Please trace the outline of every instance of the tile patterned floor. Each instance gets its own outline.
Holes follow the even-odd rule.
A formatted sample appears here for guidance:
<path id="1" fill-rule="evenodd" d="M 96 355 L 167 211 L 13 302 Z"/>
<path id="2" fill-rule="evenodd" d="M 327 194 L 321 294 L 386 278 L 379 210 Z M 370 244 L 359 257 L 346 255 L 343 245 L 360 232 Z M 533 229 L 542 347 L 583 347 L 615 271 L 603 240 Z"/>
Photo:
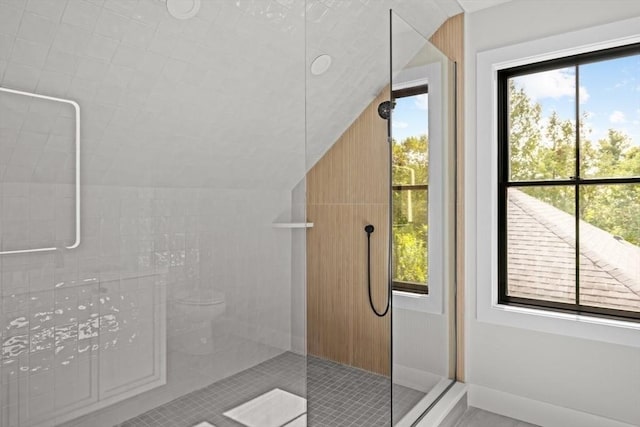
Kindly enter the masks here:
<path id="1" fill-rule="evenodd" d="M 205 420 L 218 427 L 238 427 L 242 425 L 224 416 L 224 412 L 263 394 L 275 388 L 281 389 L 300 396 L 305 396 L 306 392 L 305 385 L 306 369 L 303 357 L 292 353 L 285 353 L 246 370 L 181 397 L 138 416 L 121 424 L 120 427 L 140 427 L 144 426 L 165 427 L 190 427 Z"/>
<path id="2" fill-rule="evenodd" d="M 292 353 L 284 353 L 278 356 L 244 371 L 186 395 L 122 423 L 119 427 L 190 427 L 206 420 L 217 427 L 240 427 L 240 424 L 224 416 L 224 412 L 273 389 L 278 388 L 308 398 L 308 425 L 314 427 L 360 426 L 365 427 L 390 426 L 390 379 L 375 374 L 313 357 L 306 358 Z M 402 386 L 394 385 L 394 420 L 400 419 L 425 394 Z"/>
<path id="3" fill-rule="evenodd" d="M 365 371 L 317 358 L 309 357 L 307 366 L 308 384 L 308 414 L 309 426 L 315 427 L 336 426 L 389 426 L 391 417 L 390 410 L 390 382 L 388 378 Z M 394 423 L 407 413 L 425 394 L 399 385 L 394 385 L 393 394 L 393 413 Z"/>

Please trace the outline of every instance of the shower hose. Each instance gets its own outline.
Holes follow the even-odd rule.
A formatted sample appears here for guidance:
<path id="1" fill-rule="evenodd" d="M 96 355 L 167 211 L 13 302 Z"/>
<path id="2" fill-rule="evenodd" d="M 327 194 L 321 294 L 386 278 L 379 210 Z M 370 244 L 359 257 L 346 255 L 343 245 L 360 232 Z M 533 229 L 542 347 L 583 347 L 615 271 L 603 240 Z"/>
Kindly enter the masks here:
<path id="1" fill-rule="evenodd" d="M 386 306 L 383 312 L 378 312 L 373 302 L 371 287 L 371 235 L 374 230 L 374 225 L 369 224 L 363 229 L 367 234 L 367 283 L 369 303 L 372 310 L 376 316 L 380 317 L 384 317 L 388 313 L 390 306 L 390 292 L 388 292 Z"/>

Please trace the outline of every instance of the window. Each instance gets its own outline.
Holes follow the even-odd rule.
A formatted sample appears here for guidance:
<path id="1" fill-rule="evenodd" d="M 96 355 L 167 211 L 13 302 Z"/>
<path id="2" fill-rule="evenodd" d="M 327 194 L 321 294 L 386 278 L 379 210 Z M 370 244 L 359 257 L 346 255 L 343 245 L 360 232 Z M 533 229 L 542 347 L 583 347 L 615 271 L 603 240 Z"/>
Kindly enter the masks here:
<path id="1" fill-rule="evenodd" d="M 393 289 L 421 294 L 428 294 L 428 175 L 428 119 L 427 108 L 428 104 L 427 85 L 392 92 L 395 103 L 393 115 L 392 165 L 393 225 Z"/>
<path id="2" fill-rule="evenodd" d="M 498 75 L 498 303 L 640 320 L 640 43 L 501 70 Z"/>

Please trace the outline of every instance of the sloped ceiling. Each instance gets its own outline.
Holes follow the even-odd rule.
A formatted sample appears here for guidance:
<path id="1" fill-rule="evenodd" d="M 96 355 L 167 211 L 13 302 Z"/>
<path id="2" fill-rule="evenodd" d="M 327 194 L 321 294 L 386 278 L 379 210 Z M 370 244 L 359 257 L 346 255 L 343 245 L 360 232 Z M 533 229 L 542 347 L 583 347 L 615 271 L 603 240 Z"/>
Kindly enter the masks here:
<path id="1" fill-rule="evenodd" d="M 495 6 L 504 3 L 511 1 L 512 0 L 457 0 L 460 5 L 464 10 L 466 12 L 471 13 L 483 9 Z"/>
<path id="2" fill-rule="evenodd" d="M 234 188 L 292 188 L 388 81 L 388 35 L 389 8 L 393 9 L 425 37 L 433 33 L 446 18 L 462 11 L 455 0 L 203 0 L 197 17 L 184 21 L 170 17 L 163 0 L 0 0 L 0 83 L 4 87 L 75 100 L 81 107 L 82 182 L 86 184 Z M 30 104 L 0 95 L 0 178 L 4 183 L 34 174 L 42 161 L 52 162 L 48 153 L 57 149 L 47 136 L 47 128 L 38 127 L 39 135 L 17 135 L 25 130 L 15 124 L 28 121 Z M 323 52 L 333 56 L 332 68 L 323 76 L 313 76 L 308 72 L 311 60 Z M 32 141 L 30 160 L 17 165 L 12 160 L 25 155 L 18 145 L 25 140 Z M 18 166 L 20 174 L 6 173 Z M 12 123 L 1 118 L 12 116 Z"/>

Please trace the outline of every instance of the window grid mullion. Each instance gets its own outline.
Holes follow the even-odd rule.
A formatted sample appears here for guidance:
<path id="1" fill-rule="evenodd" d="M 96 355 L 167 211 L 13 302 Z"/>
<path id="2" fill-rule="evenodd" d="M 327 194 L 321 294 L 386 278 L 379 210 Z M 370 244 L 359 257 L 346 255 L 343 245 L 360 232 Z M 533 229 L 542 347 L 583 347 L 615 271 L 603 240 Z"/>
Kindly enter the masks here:
<path id="1" fill-rule="evenodd" d="M 505 186 L 510 187 L 524 187 L 547 186 L 559 186 L 574 185 L 577 179 L 556 179 L 554 180 L 538 180 L 508 181 L 504 183 Z M 623 177 L 601 178 L 591 178 L 587 179 L 581 178 L 577 180 L 579 185 L 583 186 L 592 185 L 632 184 L 640 183 L 640 177 L 634 177 Z"/>
<path id="2" fill-rule="evenodd" d="M 498 238 L 498 269 L 499 273 L 498 288 L 498 297 L 499 303 L 509 303 L 507 276 L 508 274 L 508 252 L 507 248 L 508 242 L 508 229 L 507 206 L 510 165 L 509 124 L 509 112 L 508 77 L 499 78 L 498 91 L 498 106 L 500 113 L 498 117 L 498 136 L 500 144 L 498 151 Z"/>
<path id="3" fill-rule="evenodd" d="M 410 185 L 400 184 L 394 185 L 396 184 L 392 185 L 392 190 L 397 191 L 407 191 L 414 190 L 418 191 L 422 190 L 424 191 L 428 191 L 428 184 L 416 184 Z"/>
<path id="4" fill-rule="evenodd" d="M 580 223 L 580 187 L 579 183 L 581 175 L 581 152 L 580 129 L 580 123 L 579 92 L 580 82 L 579 67 L 576 63 L 575 70 L 575 152 L 574 202 L 575 216 L 575 303 L 578 309 L 580 308 Z"/>

